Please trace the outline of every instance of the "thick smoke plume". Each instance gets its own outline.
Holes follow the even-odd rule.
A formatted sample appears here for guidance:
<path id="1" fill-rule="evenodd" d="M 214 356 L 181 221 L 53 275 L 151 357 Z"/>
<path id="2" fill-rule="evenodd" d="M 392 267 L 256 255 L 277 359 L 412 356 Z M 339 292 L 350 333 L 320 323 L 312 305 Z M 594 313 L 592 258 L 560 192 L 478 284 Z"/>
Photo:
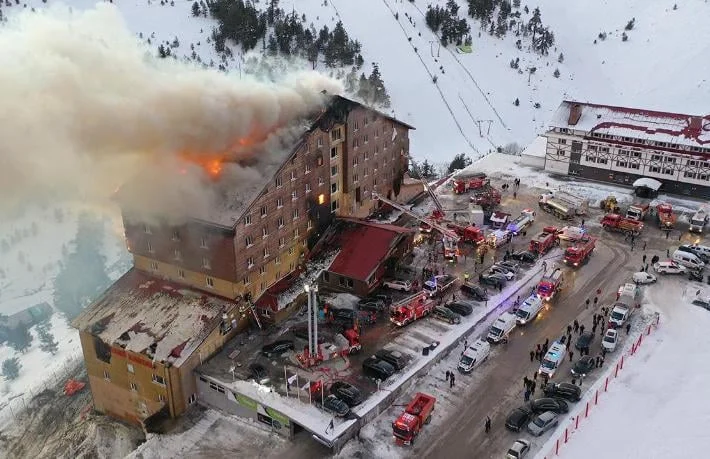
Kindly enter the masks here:
<path id="1" fill-rule="evenodd" d="M 238 180 L 259 180 L 259 161 L 276 162 L 273 138 L 298 119 L 319 109 L 324 102 L 323 89 L 332 94 L 340 92 L 340 83 L 313 72 L 290 75 L 277 83 L 265 82 L 198 68 L 153 56 L 154 50 L 146 49 L 126 27 L 119 12 L 113 5 L 105 4 L 84 12 L 71 12 L 65 8 L 17 15 L 0 30 L 0 210 L 41 197 L 105 200 L 121 185 L 136 174 L 153 175 L 152 185 L 142 185 L 141 193 L 128 193 L 137 200 L 131 204 L 138 210 L 147 202 L 151 209 L 166 207 L 178 212 L 180 206 L 166 190 L 175 177 L 165 172 L 186 156 L 195 159 L 220 157 L 226 153 L 256 161 L 256 166 L 227 173 Z M 205 182 L 203 168 L 188 168 L 186 181 L 197 195 Z M 211 196 L 195 196 L 195 204 Z"/>

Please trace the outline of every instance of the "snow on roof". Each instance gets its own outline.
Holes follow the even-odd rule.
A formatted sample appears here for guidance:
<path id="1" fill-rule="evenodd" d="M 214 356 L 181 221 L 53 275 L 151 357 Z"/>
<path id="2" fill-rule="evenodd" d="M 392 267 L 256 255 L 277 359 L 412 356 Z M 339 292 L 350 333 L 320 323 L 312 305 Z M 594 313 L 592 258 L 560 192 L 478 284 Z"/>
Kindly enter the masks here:
<path id="1" fill-rule="evenodd" d="M 640 109 L 602 105 L 570 101 L 563 101 L 553 116 L 550 122 L 550 127 L 568 128 L 586 131 L 592 133 L 623 137 L 695 147 L 703 147 L 710 151 L 710 115 L 702 116 L 662 112 Z M 579 119 L 573 124 L 569 123 L 577 117 L 573 115 L 578 115 Z M 666 146 L 673 149 L 673 145 Z"/>
<path id="2" fill-rule="evenodd" d="M 546 150 L 547 144 L 547 137 L 543 136 L 538 136 L 521 152 L 521 156 L 526 156 L 545 157 Z"/>
<path id="3" fill-rule="evenodd" d="M 662 184 L 660 181 L 650 178 L 645 177 L 638 179 L 631 185 L 635 188 L 640 187 L 644 187 L 649 188 L 655 191 L 659 190 Z"/>
<path id="4" fill-rule="evenodd" d="M 278 311 L 292 303 L 299 295 L 304 293 L 306 284 L 310 285 L 315 284 L 323 271 L 329 269 L 339 252 L 339 251 L 327 255 L 323 258 L 318 260 L 311 260 L 307 265 L 306 272 L 301 275 L 298 280 L 291 285 L 287 290 L 278 296 L 277 305 Z"/>
<path id="5" fill-rule="evenodd" d="M 105 293 L 86 309 L 73 322 L 74 327 L 98 337 L 107 344 L 117 344 L 129 351 L 148 355 L 155 361 L 169 361 L 178 366 L 191 354 L 207 335 L 219 325 L 222 313 L 227 313 L 237 307 L 236 303 L 220 297 L 213 296 L 149 276 L 133 268 L 110 287 Z"/>

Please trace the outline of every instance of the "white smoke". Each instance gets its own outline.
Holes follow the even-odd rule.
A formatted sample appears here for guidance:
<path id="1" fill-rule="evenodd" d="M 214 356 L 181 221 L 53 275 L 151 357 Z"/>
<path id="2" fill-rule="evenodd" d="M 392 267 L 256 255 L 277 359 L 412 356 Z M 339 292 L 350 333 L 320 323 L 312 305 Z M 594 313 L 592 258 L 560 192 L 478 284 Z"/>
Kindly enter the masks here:
<path id="1" fill-rule="evenodd" d="M 184 154 L 213 156 L 233 150 L 241 139 L 248 139 L 250 146 L 237 153 L 240 158 L 260 151 L 274 161 L 273 154 L 265 154 L 265 145 L 255 148 L 253 142 L 260 143 L 296 120 L 319 109 L 325 101 L 322 90 L 334 95 L 341 91 L 341 83 L 314 72 L 287 75 L 277 83 L 257 81 L 155 57 L 129 31 L 116 7 L 100 3 L 92 10 L 72 12 L 65 7 L 19 14 L 0 28 L 0 172 L 0 209 L 44 196 L 103 200 L 133 175 L 151 170 L 156 179 L 144 191 L 152 205 L 159 208 L 169 178 L 160 175 L 163 168 Z M 243 173 L 252 176 L 260 169 L 256 167 Z M 203 181 L 194 179 L 192 184 L 196 190 Z"/>

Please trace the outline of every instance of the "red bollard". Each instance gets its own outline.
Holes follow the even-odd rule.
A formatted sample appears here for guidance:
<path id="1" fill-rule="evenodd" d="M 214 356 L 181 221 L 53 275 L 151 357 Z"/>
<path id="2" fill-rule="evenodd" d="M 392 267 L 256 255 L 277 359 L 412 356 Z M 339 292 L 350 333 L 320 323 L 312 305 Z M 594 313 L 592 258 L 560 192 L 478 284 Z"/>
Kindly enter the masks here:
<path id="1" fill-rule="evenodd" d="M 564 443 L 566 444 L 568 441 L 568 428 L 566 428 L 565 431 L 565 438 Z"/>
<path id="2" fill-rule="evenodd" d="M 559 448 L 560 444 L 559 441 L 559 437 L 556 442 L 556 447 L 555 454 L 558 455 L 559 455 Z"/>
<path id="3" fill-rule="evenodd" d="M 660 318 L 660 314 L 658 314 L 657 313 L 656 318 L 655 324 L 658 325 L 659 323 Z"/>
<path id="4" fill-rule="evenodd" d="M 614 377 L 617 377 L 618 375 L 619 368 L 619 364 L 617 362 L 615 369 Z"/>
<path id="5" fill-rule="evenodd" d="M 589 411 L 589 402 L 587 402 L 586 405 L 585 414 L 585 418 L 588 417 Z"/>
<path id="6" fill-rule="evenodd" d="M 651 331 L 651 326 L 649 325 L 647 329 L 647 333 L 645 334 L 650 335 Z"/>
<path id="7" fill-rule="evenodd" d="M 580 419 L 579 415 L 576 416 L 575 425 L 575 429 L 578 429 L 579 423 L 579 419 Z"/>
<path id="8" fill-rule="evenodd" d="M 608 389 L 608 385 L 609 379 L 610 378 L 606 377 L 604 389 L 605 393 Z"/>
<path id="9" fill-rule="evenodd" d="M 598 388 L 595 393 L 595 400 L 594 404 L 597 405 L 598 403 L 598 397 L 599 393 Z"/>
<path id="10" fill-rule="evenodd" d="M 634 354 L 636 350 L 636 344 L 635 342 L 632 346 L 631 353 L 631 355 L 635 355 Z"/>
<path id="11" fill-rule="evenodd" d="M 624 356 L 622 354 L 619 367 L 621 369 L 623 369 L 624 360 Z"/>

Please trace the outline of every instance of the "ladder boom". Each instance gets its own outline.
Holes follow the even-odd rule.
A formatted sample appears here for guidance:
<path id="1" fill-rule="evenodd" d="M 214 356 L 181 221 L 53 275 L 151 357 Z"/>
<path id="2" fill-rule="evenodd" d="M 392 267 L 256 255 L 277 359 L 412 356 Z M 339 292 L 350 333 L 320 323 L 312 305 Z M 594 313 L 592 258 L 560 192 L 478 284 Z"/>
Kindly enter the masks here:
<path id="1" fill-rule="evenodd" d="M 421 216 L 401 205 L 388 199 L 382 197 L 375 193 L 372 193 L 372 199 L 381 201 L 402 212 L 430 226 L 441 233 L 444 236 L 457 242 L 460 238 L 457 233 L 434 221 L 433 219 Z"/>

